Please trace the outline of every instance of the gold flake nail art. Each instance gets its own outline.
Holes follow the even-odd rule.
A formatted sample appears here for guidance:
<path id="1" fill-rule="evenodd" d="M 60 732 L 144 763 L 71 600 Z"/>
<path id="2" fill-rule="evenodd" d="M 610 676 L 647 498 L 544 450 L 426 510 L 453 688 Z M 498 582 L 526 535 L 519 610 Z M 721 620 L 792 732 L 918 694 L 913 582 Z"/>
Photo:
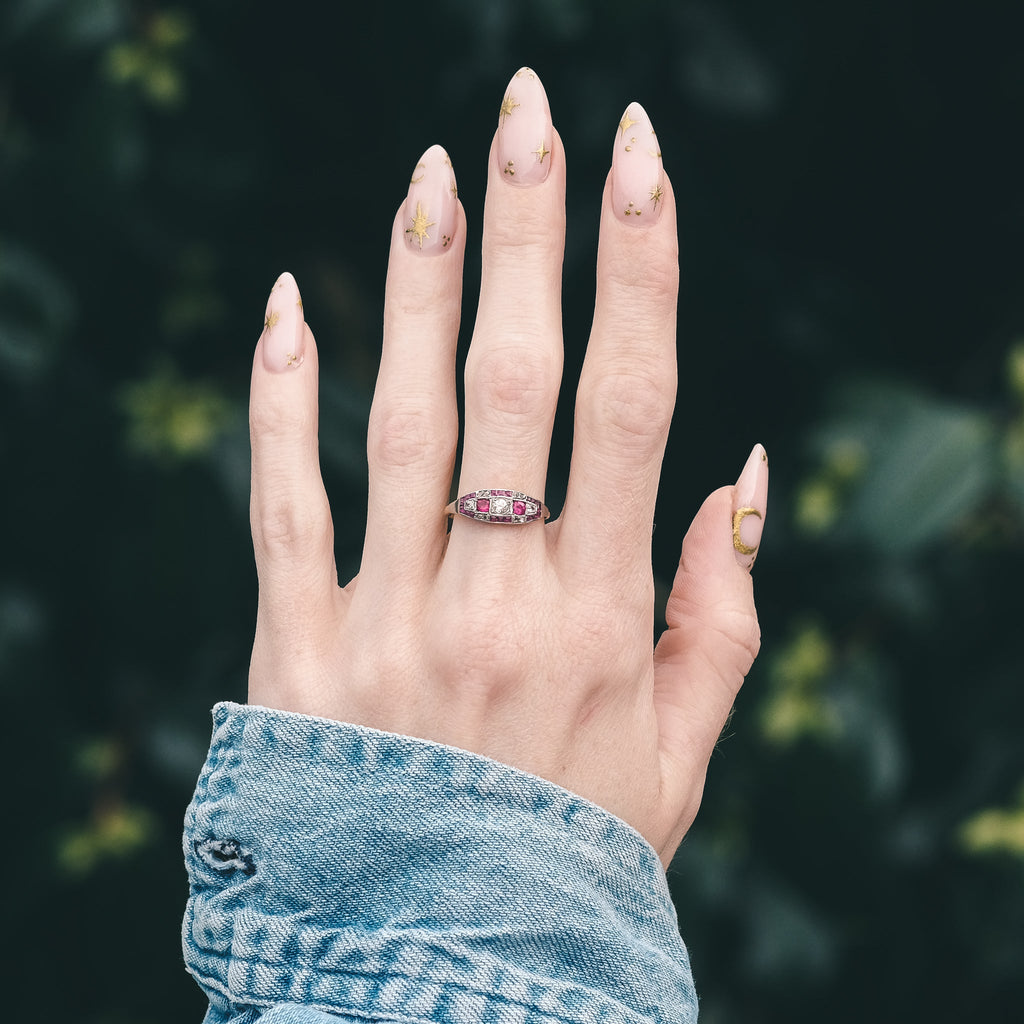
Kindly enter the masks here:
<path id="1" fill-rule="evenodd" d="M 496 167 L 503 180 L 516 187 L 529 187 L 545 181 L 550 171 L 553 159 L 554 135 L 547 99 L 542 83 L 532 69 L 523 66 L 510 80 L 499 109 L 499 128 L 497 134 Z"/>
<path id="2" fill-rule="evenodd" d="M 646 113 L 640 104 L 635 102 L 628 105 L 620 120 L 613 150 L 612 171 L 612 199 L 614 212 L 624 222 L 632 224 L 652 224 L 658 220 L 665 195 L 660 149 L 657 145 L 657 139 Z"/>
<path id="3" fill-rule="evenodd" d="M 415 214 L 412 219 L 412 226 L 406 229 L 406 235 L 411 234 L 417 240 L 420 249 L 422 249 L 424 240 L 431 237 L 428 232 L 428 228 L 434 226 L 435 222 L 429 221 L 421 202 L 417 202 Z"/>
<path id="4" fill-rule="evenodd" d="M 285 271 L 277 280 L 271 290 L 265 312 L 264 327 L 260 343 L 263 365 L 269 371 L 279 373 L 302 364 L 305 339 L 301 297 L 293 276 Z"/>
<path id="5" fill-rule="evenodd" d="M 520 105 L 511 94 L 507 94 L 502 103 L 499 110 L 499 115 L 502 127 L 507 118 L 512 115 L 513 111 L 519 107 Z"/>
<path id="6" fill-rule="evenodd" d="M 439 254 L 451 247 L 455 238 L 458 219 L 458 191 L 450 158 L 442 146 L 434 145 L 425 152 L 414 169 L 404 207 L 404 235 L 408 248 L 414 252 L 426 256 Z"/>

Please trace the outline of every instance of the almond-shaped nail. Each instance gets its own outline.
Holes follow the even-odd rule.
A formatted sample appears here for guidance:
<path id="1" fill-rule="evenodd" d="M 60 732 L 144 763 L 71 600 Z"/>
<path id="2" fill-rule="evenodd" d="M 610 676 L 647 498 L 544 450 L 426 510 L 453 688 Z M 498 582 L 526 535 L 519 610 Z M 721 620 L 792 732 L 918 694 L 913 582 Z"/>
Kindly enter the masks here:
<path id="1" fill-rule="evenodd" d="M 457 224 L 458 191 L 452 163 L 445 149 L 439 145 L 433 145 L 423 155 L 414 168 L 403 213 L 404 235 L 408 248 L 421 255 L 437 255 L 445 252 L 452 246 Z"/>
<path id="2" fill-rule="evenodd" d="M 664 192 L 664 177 L 660 146 L 648 115 L 639 103 L 633 101 L 627 107 L 616 129 L 612 163 L 612 201 L 615 214 L 621 221 L 638 226 L 654 223 L 660 214 Z"/>
<path id="3" fill-rule="evenodd" d="M 735 485 L 735 502 L 732 524 L 733 545 L 737 561 L 742 568 L 750 569 L 755 561 L 761 540 L 766 510 L 769 472 L 766 452 L 762 445 L 756 444 L 753 449 Z"/>
<path id="4" fill-rule="evenodd" d="M 513 185 L 526 186 L 538 184 L 547 179 L 550 170 L 553 129 L 549 106 L 545 90 L 536 73 L 529 68 L 523 67 L 513 76 L 505 93 L 499 111 L 496 153 L 502 178 Z"/>
<path id="5" fill-rule="evenodd" d="M 285 271 L 277 280 L 268 298 L 261 340 L 264 366 L 272 372 L 281 372 L 300 366 L 303 360 L 305 338 L 302 302 L 298 287 L 293 276 Z"/>

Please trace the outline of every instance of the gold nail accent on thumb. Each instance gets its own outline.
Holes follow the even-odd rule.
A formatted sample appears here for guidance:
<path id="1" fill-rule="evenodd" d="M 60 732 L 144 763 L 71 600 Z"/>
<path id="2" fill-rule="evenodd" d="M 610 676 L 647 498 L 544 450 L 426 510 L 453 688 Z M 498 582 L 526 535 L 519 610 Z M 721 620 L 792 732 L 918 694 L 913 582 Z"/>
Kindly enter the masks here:
<path id="1" fill-rule="evenodd" d="M 740 529 L 743 521 L 748 515 L 753 515 L 760 519 L 763 517 L 757 509 L 748 506 L 737 509 L 734 513 L 732 530 L 733 536 L 733 545 L 735 550 L 740 553 L 746 555 L 752 555 L 757 551 L 758 545 L 750 546 L 743 543 L 740 534 Z"/>

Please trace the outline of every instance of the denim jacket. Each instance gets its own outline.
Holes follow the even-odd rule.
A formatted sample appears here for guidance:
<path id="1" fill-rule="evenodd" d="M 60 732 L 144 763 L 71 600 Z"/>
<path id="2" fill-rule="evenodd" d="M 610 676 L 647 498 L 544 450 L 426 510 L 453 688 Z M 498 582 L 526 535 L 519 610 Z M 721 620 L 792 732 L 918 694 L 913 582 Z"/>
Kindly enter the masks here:
<path id="1" fill-rule="evenodd" d="M 184 847 L 191 887 L 182 929 L 186 966 L 210 999 L 205 1024 L 339 1024 L 447 1022 L 471 1024 L 693 1024 L 698 1005 L 661 862 L 649 844 L 622 820 L 550 782 L 460 749 L 338 722 L 258 707 L 225 703 L 216 705 L 211 748 L 186 815 Z"/>

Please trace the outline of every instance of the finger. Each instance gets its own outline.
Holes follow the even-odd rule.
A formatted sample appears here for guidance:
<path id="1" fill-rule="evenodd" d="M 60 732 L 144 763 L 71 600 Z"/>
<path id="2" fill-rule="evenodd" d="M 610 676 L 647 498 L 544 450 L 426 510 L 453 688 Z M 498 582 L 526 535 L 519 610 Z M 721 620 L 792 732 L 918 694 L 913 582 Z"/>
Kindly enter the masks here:
<path id="1" fill-rule="evenodd" d="M 458 436 L 454 367 L 460 315 L 465 222 L 451 162 L 441 146 L 431 146 L 416 166 L 405 203 L 394 221 L 386 291 L 382 356 L 368 426 L 369 504 L 360 587 L 380 587 L 392 593 L 398 581 L 407 589 L 426 579 L 440 558 L 448 525 L 443 513 L 448 500 Z"/>
<path id="2" fill-rule="evenodd" d="M 277 280 L 268 300 L 263 330 L 254 355 L 250 392 L 251 482 L 250 518 L 259 583 L 258 630 L 284 658 L 309 635 L 302 624 L 313 620 L 311 612 L 338 589 L 333 557 L 333 530 L 329 506 L 320 473 L 318 451 L 318 363 L 315 342 L 304 320 L 301 298 L 294 278 L 286 272 Z"/>
<path id="3" fill-rule="evenodd" d="M 459 494 L 486 488 L 512 489 L 542 498 L 553 422 L 562 368 L 561 320 L 561 269 L 564 245 L 565 166 L 561 144 L 552 127 L 546 95 L 537 75 L 525 67 L 512 78 L 503 101 L 490 158 L 484 221 L 481 291 L 477 318 L 466 366 L 465 435 Z M 544 531 L 531 525 L 507 529 L 458 519 L 452 530 L 452 551 L 464 535 L 472 535 L 475 558 L 481 544 L 510 545 L 543 543 Z"/>
<path id="4" fill-rule="evenodd" d="M 708 498 L 696 516 L 684 540 L 680 562 L 666 610 L 667 629 L 658 645 L 655 657 L 655 699 L 658 707 L 663 756 L 680 768 L 677 778 L 704 768 L 731 709 L 737 693 L 758 652 L 760 637 L 749 569 L 758 550 L 767 504 L 768 468 L 764 447 L 756 444 L 735 487 L 720 488 Z"/>
<path id="5" fill-rule="evenodd" d="M 651 123 L 639 103 L 629 104 L 615 133 L 612 166 L 605 190 L 600 234 L 595 317 L 577 393 L 572 464 L 558 542 L 558 555 L 568 578 L 592 578 L 595 570 L 620 582 L 625 566 L 649 574 L 650 539 L 660 468 L 674 405 L 676 386 L 676 317 L 678 282 L 678 249 L 674 200 Z"/>

